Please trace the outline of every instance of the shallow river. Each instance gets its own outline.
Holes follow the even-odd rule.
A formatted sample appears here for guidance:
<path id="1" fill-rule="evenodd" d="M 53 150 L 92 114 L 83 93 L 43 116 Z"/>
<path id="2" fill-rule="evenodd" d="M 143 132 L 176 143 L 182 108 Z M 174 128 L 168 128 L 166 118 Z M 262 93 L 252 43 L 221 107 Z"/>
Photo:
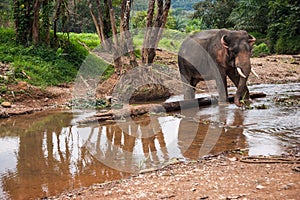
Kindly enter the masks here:
<path id="1" fill-rule="evenodd" d="M 247 149 L 245 154 L 252 155 L 279 155 L 288 151 L 289 149 L 300 145 L 299 101 L 300 95 L 300 83 L 294 84 L 272 85 L 260 85 L 250 87 L 250 91 L 258 91 L 267 93 L 267 98 L 256 99 L 252 105 L 256 108 L 249 110 L 242 110 L 231 104 L 186 110 L 173 115 L 155 114 L 125 121 L 119 121 L 115 124 L 100 126 L 96 124 L 88 125 L 77 125 L 77 121 L 94 113 L 82 112 L 45 112 L 9 118 L 0 120 L 0 199 L 31 199 L 54 195 L 79 187 L 128 177 L 131 173 L 150 168 L 159 167 L 177 159 L 182 160 L 196 160 L 205 155 L 218 153 L 226 150 Z M 266 109 L 258 109 L 258 107 L 266 107 Z"/>

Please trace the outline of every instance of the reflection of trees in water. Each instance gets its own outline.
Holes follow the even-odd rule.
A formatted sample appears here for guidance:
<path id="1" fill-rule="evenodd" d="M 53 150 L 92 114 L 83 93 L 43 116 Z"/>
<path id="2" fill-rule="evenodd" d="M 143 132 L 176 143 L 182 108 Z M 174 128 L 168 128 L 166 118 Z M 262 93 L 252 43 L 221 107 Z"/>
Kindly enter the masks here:
<path id="1" fill-rule="evenodd" d="M 68 127 L 72 119 L 73 115 L 51 115 L 38 118 L 33 122 L 31 121 L 29 128 L 25 127 L 27 131 L 19 134 L 20 143 L 17 158 L 18 162 L 15 174 L 8 174 L 3 179 L 4 190 L 14 199 L 25 199 L 59 193 L 64 190 L 91 184 L 97 182 L 105 182 L 106 180 L 119 179 L 126 174 L 117 170 L 130 172 L 145 168 L 162 165 L 171 158 L 172 151 L 177 151 L 175 155 L 198 160 L 204 153 L 217 152 L 244 146 L 245 139 L 243 135 L 243 128 L 228 128 L 225 124 L 235 127 L 242 126 L 244 122 L 243 113 L 238 109 L 230 113 L 220 107 L 219 113 L 214 120 L 220 122 L 211 126 L 186 119 L 177 120 L 176 123 L 180 123 L 178 131 L 174 125 L 168 126 L 169 131 L 165 131 L 163 123 L 175 123 L 161 120 L 162 118 L 146 116 L 142 118 L 136 118 L 127 123 L 121 123 L 103 126 L 88 127 L 89 132 L 85 130 L 86 140 L 80 137 L 73 127 Z M 79 126 L 77 131 L 81 131 Z"/>
<path id="2" fill-rule="evenodd" d="M 97 133 L 92 129 L 88 137 L 85 141 L 85 147 L 99 160 L 106 165 L 119 170 L 130 172 L 135 172 L 154 163 L 158 164 L 162 161 L 167 159 L 166 145 L 165 142 L 164 135 L 156 118 L 144 116 L 143 118 L 136 118 L 129 123 L 122 123 L 103 126 L 99 128 Z M 157 152 L 163 152 L 163 156 L 161 159 Z"/>
<path id="3" fill-rule="evenodd" d="M 160 158 L 158 154 L 158 145 L 164 156 L 168 154 L 165 151 L 165 142 L 163 133 L 156 118 L 152 118 L 144 116 L 143 118 L 134 119 L 129 123 L 121 123 L 104 126 L 100 126 L 99 129 L 91 129 L 90 133 L 85 142 L 85 147 L 99 160 L 106 165 L 119 170 L 130 172 L 135 172 L 140 169 L 150 165 L 154 162 L 158 164 L 167 157 Z"/>
<path id="4" fill-rule="evenodd" d="M 94 156 L 106 165 L 116 169 L 131 172 L 135 172 L 141 169 L 156 166 L 160 166 L 170 159 L 170 151 L 174 151 L 174 147 L 165 145 L 171 141 L 167 141 L 166 133 L 162 129 L 157 117 L 144 117 L 138 118 L 130 122 L 114 124 L 105 126 L 100 126 L 97 133 L 93 129 L 84 144 Z M 171 134 L 174 134 L 178 139 L 176 146 L 180 149 L 178 156 L 182 155 L 187 158 L 194 159 L 198 159 L 203 156 L 213 152 L 220 152 L 229 149 L 234 149 L 238 147 L 244 147 L 245 139 L 243 134 L 243 128 L 237 128 L 242 127 L 244 120 L 242 111 L 237 109 L 232 113 L 227 113 L 224 108 L 220 107 L 215 120 L 216 124 L 206 124 L 200 123 L 187 119 L 182 119 L 180 122 L 179 130 L 174 129 Z M 96 137 L 93 135 L 97 135 L 97 139 L 91 139 Z M 228 120 L 230 124 L 226 125 Z"/>
<path id="5" fill-rule="evenodd" d="M 73 117 L 71 113 L 67 115 L 63 114 L 49 114 L 49 116 L 44 116 L 28 123 L 31 127 L 27 127 L 24 133 L 19 134 L 19 149 L 17 155 L 17 160 L 16 173 L 12 174 L 7 174 L 3 179 L 4 190 L 9 194 L 12 199 L 27 199 L 41 197 L 45 195 L 52 195 L 74 187 L 78 187 L 84 185 L 89 185 L 96 182 L 103 182 L 111 179 L 111 177 L 121 178 L 123 174 L 104 166 L 92 156 L 85 148 L 81 148 L 81 144 L 77 133 L 72 132 L 72 127 L 68 127 Z"/>

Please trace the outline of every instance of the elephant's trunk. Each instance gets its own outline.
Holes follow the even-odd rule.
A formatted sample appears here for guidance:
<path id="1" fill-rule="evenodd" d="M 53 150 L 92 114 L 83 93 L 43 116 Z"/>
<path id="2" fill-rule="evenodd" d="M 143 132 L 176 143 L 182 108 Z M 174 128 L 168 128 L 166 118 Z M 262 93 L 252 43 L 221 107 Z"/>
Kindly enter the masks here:
<path id="1" fill-rule="evenodd" d="M 243 60 L 247 62 L 237 62 L 237 71 L 240 77 L 239 80 L 236 93 L 234 99 L 234 103 L 239 107 L 243 106 L 242 105 L 241 100 L 244 101 L 248 101 L 249 99 L 249 91 L 246 84 L 248 78 L 251 71 L 250 58 Z"/>
<path id="2" fill-rule="evenodd" d="M 248 89 L 246 85 L 247 78 L 242 78 L 241 76 L 238 86 L 234 99 L 234 103 L 239 107 L 243 106 L 242 105 L 241 100 L 248 100 L 249 98 L 249 93 Z"/>

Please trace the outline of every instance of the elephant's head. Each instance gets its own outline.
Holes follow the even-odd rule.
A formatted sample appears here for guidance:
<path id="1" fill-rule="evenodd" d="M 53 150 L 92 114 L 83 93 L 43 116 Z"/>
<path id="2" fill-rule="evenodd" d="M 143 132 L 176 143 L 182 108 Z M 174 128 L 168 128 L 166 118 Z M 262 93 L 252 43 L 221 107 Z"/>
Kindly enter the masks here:
<path id="1" fill-rule="evenodd" d="M 228 62 L 229 68 L 233 67 L 237 74 L 234 78 L 230 77 L 236 86 L 237 88 L 236 94 L 234 98 L 234 102 L 237 106 L 241 106 L 240 98 L 247 100 L 249 99 L 249 91 L 247 87 L 246 82 L 250 73 L 253 72 L 257 77 L 257 75 L 251 67 L 250 60 L 252 47 L 256 39 L 245 31 L 229 31 L 228 33 L 222 36 L 221 40 L 221 44 L 227 49 L 228 57 Z"/>

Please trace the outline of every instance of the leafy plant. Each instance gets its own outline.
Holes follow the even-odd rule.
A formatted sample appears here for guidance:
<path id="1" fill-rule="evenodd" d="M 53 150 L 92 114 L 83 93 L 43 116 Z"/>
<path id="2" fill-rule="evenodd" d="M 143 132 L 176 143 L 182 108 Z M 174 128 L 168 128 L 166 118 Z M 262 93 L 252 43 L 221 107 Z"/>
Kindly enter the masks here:
<path id="1" fill-rule="evenodd" d="M 270 51 L 268 47 L 265 43 L 261 43 L 258 45 L 254 45 L 253 48 L 252 53 L 254 57 L 256 57 L 265 56 L 270 54 Z"/>
<path id="2" fill-rule="evenodd" d="M 204 23 L 203 22 L 203 18 L 199 19 L 192 19 L 187 22 L 187 26 L 186 26 L 185 30 L 187 33 L 201 31 L 201 30 L 206 28 Z"/>
<path id="3" fill-rule="evenodd" d="M 240 102 L 242 105 L 242 109 L 253 109 L 253 108 L 250 104 L 249 100 L 247 99 L 245 99 L 245 98 L 247 94 L 246 91 L 245 93 L 240 101 Z"/>
<path id="4" fill-rule="evenodd" d="M 40 86 L 55 85 L 73 81 L 77 74 L 77 71 L 88 54 L 88 50 L 83 45 L 78 42 L 79 40 L 91 49 L 99 45 L 99 40 L 95 34 L 71 34 L 70 39 L 64 34 L 58 34 L 58 47 L 54 43 L 52 47 L 44 46 L 24 46 L 16 43 L 14 39 L 14 31 L 11 29 L 0 29 L 0 62 L 7 63 L 11 63 L 13 70 L 13 76 L 17 79 L 26 81 L 34 85 Z M 97 75 L 99 76 L 104 73 L 107 79 L 111 73 L 111 66 L 106 74 L 105 69 L 104 69 Z M 99 63 L 102 61 L 98 61 L 98 67 L 103 67 Z"/>

